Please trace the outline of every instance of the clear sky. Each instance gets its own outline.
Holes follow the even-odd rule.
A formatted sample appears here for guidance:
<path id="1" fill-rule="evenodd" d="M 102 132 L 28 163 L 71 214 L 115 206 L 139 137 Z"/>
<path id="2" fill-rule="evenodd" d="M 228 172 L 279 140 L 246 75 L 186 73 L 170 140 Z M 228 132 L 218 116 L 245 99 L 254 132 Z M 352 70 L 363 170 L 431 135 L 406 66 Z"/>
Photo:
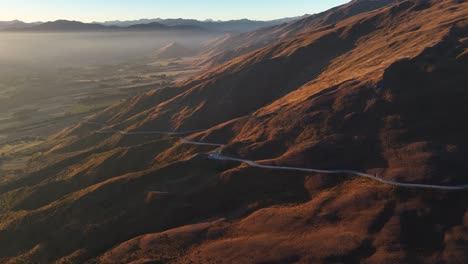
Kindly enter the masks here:
<path id="1" fill-rule="evenodd" d="M 17 19 L 29 22 L 34 21 L 48 21 L 60 19 L 77 20 L 87 22 L 113 20 L 130 20 L 144 18 L 184 18 L 205 19 L 226 20 L 244 18 L 260 20 L 265 20 L 316 13 L 350 1 L 348 0 L 0 0 L 0 21 Z"/>

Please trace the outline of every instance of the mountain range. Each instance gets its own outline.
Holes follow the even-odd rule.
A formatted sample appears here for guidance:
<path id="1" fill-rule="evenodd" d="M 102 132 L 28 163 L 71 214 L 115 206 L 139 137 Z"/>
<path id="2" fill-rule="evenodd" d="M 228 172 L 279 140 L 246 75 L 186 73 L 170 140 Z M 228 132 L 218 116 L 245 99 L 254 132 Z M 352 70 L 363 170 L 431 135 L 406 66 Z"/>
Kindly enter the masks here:
<path id="1" fill-rule="evenodd" d="M 279 40 L 283 40 L 297 35 L 315 30 L 324 27 L 333 27 L 335 23 L 358 14 L 372 11 L 393 3 L 401 2 L 401 0 L 354 0 L 344 5 L 336 7 L 321 13 L 309 16 L 299 20 L 294 20 L 287 23 L 277 25 L 252 32 L 245 32 L 242 34 L 233 34 L 221 37 L 207 46 L 205 51 L 207 59 L 202 64 L 210 66 L 222 64 L 234 58 L 252 51 Z"/>
<path id="2" fill-rule="evenodd" d="M 468 126 L 466 122 L 468 91 L 468 2 L 458 0 L 355 0 L 342 6 L 283 25 L 265 28 L 249 33 L 227 35 L 206 44 L 205 72 L 171 86 L 151 91 L 122 101 L 49 138 L 47 151 L 41 153 L 42 167 L 0 186 L 0 262 L 9 263 L 380 263 L 468 263 L 468 201 L 467 184 Z M 460 186 L 455 192 L 443 188 Z"/>
<path id="3" fill-rule="evenodd" d="M 140 30 L 197 30 L 219 32 L 245 32 L 255 30 L 259 28 L 285 23 L 301 18 L 295 17 L 293 18 L 287 18 L 269 21 L 254 21 L 246 19 L 227 21 L 202 21 L 191 19 L 144 19 L 132 21 L 118 21 L 85 23 L 77 21 L 60 20 L 49 22 L 43 22 L 27 23 L 17 20 L 0 22 L 0 30 L 13 31 L 102 31 Z"/>
<path id="4" fill-rule="evenodd" d="M 41 22 L 27 23 L 18 20 L 15 20 L 11 21 L 0 21 L 0 30 L 4 30 L 12 28 L 26 28 L 36 26 L 40 24 L 41 24 Z"/>
<path id="5" fill-rule="evenodd" d="M 15 23 L 3 29 L 4 31 L 13 32 L 57 32 L 90 31 L 105 32 L 109 31 L 113 32 L 118 31 L 175 31 L 184 30 L 207 31 L 204 29 L 199 27 L 188 25 L 187 26 L 179 25 L 169 26 L 155 22 L 144 24 L 137 24 L 126 27 L 108 26 L 92 23 L 85 23 L 77 21 L 57 20 L 58 21 L 48 22 L 32 25 Z"/>
<path id="6" fill-rule="evenodd" d="M 245 32 L 255 30 L 263 27 L 267 27 L 271 26 L 285 23 L 293 21 L 308 16 L 306 15 L 302 16 L 266 21 L 258 21 L 246 19 L 226 21 L 205 20 L 203 21 L 192 19 L 181 19 L 183 18 L 175 19 L 144 19 L 129 21 L 118 21 L 96 22 L 94 23 L 102 24 L 108 26 L 112 26 L 127 27 L 140 24 L 147 24 L 155 22 L 169 26 L 194 26 L 202 28 L 209 30 L 225 32 Z"/>

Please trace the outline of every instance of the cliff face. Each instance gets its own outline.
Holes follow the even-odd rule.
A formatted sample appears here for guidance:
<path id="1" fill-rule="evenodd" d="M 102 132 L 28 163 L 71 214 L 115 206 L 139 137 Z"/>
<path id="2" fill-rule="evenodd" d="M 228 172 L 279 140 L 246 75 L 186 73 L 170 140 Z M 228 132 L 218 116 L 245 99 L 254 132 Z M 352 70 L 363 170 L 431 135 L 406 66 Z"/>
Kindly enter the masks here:
<path id="1" fill-rule="evenodd" d="M 41 263 L 80 263 L 95 257 L 104 263 L 143 263 L 151 261 L 165 263 L 318 263 L 349 262 L 378 263 L 466 263 L 468 234 L 467 193 L 398 188 L 345 174 L 329 175 L 271 170 L 251 167 L 234 162 L 210 160 L 206 155 L 214 147 L 183 144 L 176 135 L 131 134 L 140 131 L 200 131 L 189 136 L 190 140 L 227 144 L 222 153 L 267 164 L 322 169 L 351 169 L 369 172 L 384 178 L 403 182 L 451 185 L 467 184 L 468 126 L 465 121 L 467 92 L 468 44 L 468 5 L 463 1 L 403 1 L 377 10 L 378 1 L 354 1 L 347 6 L 336 9 L 322 20 L 335 22 L 301 34 L 292 33 L 282 40 L 237 58 L 177 85 L 135 97 L 107 109 L 92 118 L 92 122 L 107 123 L 107 129 L 91 123 L 83 123 L 67 129 L 50 139 L 53 148 L 43 156 L 47 164 L 41 169 L 11 183 L 1 186 L 0 259 L 13 264 L 21 260 L 35 260 Z M 95 133 L 99 130 L 123 130 L 129 134 Z"/>

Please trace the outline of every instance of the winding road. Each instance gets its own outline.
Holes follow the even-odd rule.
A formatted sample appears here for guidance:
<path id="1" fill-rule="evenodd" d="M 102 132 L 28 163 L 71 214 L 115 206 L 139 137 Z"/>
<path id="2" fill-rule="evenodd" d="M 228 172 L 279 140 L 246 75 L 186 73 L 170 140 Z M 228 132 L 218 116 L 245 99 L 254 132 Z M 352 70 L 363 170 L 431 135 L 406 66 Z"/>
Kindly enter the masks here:
<path id="1" fill-rule="evenodd" d="M 348 174 L 370 179 L 381 183 L 404 188 L 423 189 L 445 190 L 450 191 L 457 191 L 468 190 L 468 185 L 461 185 L 451 186 L 439 185 L 423 184 L 399 182 L 392 180 L 384 179 L 368 173 L 351 170 L 325 170 L 295 167 L 264 165 L 258 163 L 254 161 L 225 156 L 221 154 L 224 144 L 219 144 L 213 143 L 192 141 L 185 138 L 181 138 L 182 143 L 188 145 L 211 146 L 216 148 L 208 157 L 213 160 L 234 161 L 246 164 L 252 167 L 275 170 L 295 171 L 302 172 L 307 172 L 327 174 Z M 205 131 L 205 129 L 201 130 L 197 130 L 182 132 L 147 131 L 143 132 L 129 132 L 118 130 L 111 130 L 97 131 L 97 133 L 108 133 L 126 135 L 143 135 L 147 134 L 168 135 L 177 135 L 181 136 L 195 133 Z M 106 127 L 107 124 L 96 122 L 85 121 L 84 123 L 97 126 Z"/>

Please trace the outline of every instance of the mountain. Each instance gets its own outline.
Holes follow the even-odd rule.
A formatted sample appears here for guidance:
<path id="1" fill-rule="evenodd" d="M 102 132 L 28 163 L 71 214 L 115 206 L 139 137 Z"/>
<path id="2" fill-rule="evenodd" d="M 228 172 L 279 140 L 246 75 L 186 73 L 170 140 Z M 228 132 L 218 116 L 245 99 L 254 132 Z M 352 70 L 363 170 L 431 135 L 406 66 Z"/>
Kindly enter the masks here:
<path id="1" fill-rule="evenodd" d="M 255 21 L 246 19 L 226 21 L 217 21 L 209 20 L 203 21 L 192 19 L 181 19 L 183 18 L 175 19 L 143 19 L 131 21 L 110 21 L 99 23 L 107 26 L 112 26 L 127 27 L 139 24 L 147 24 L 156 22 L 168 26 L 179 26 L 196 27 L 203 28 L 207 30 L 225 32 L 246 32 L 255 30 L 263 27 L 267 27 L 271 26 L 285 23 L 296 20 L 303 17 L 292 17 L 290 18 L 286 18 L 268 21 Z"/>
<path id="2" fill-rule="evenodd" d="M 173 86 L 148 92 L 119 103 L 48 139 L 49 149 L 36 157 L 38 168 L 28 174 L 0 184 L 0 262 L 9 263 L 375 263 L 466 263 L 468 259 L 468 195 L 466 190 L 447 191 L 443 186 L 467 186 L 468 126 L 465 121 L 468 76 L 468 2 L 455 0 L 416 0 L 393 3 L 368 12 L 361 12 L 314 30 L 296 34 L 298 28 L 292 29 L 290 36 L 262 47 Z M 415 185 L 409 188 L 394 183 L 431 185 L 428 190 Z M 157 131 L 176 131 L 182 134 L 162 134 Z M 353 5 L 340 11 L 350 14 Z M 356 176 L 351 170 L 367 173 Z"/>
<path id="3" fill-rule="evenodd" d="M 11 21 L 0 22 L 0 30 L 17 31 L 98 31 L 121 30 L 189 30 L 206 31 L 229 32 L 246 32 L 269 26 L 276 25 L 299 19 L 301 17 L 293 17 L 267 21 L 254 21 L 245 19 L 228 21 L 202 21 L 191 19 L 143 19 L 131 21 L 116 21 L 85 23 L 77 21 L 60 20 L 44 23 L 40 22 L 30 23 L 25 23 L 17 20 Z"/>
<path id="4" fill-rule="evenodd" d="M 150 23 L 146 24 L 138 24 L 126 27 L 109 26 L 105 26 L 100 24 L 90 23 L 85 23 L 77 21 L 59 20 L 56 21 L 43 23 L 32 25 L 25 26 L 21 24 L 11 24 L 3 29 L 9 31 L 17 31 L 40 32 L 68 31 L 97 31 L 101 32 L 106 31 L 189 31 L 204 31 L 203 29 L 195 26 L 169 26 L 155 22 Z"/>
<path id="5" fill-rule="evenodd" d="M 132 25 L 128 27 L 127 28 L 131 30 L 187 30 L 204 31 L 203 28 L 191 25 L 172 25 L 170 26 L 156 22 L 150 22 L 152 23 L 144 24 L 140 24 Z"/>
<path id="6" fill-rule="evenodd" d="M 92 23 L 108 26 L 128 27 L 131 26 L 141 24 L 147 24 L 156 22 L 158 23 L 163 20 L 161 19 L 157 18 L 159 19 L 143 19 L 127 21 L 122 21 L 118 20 L 112 21 L 98 22 L 94 22 Z"/>
<path id="7" fill-rule="evenodd" d="M 84 23 L 76 21 L 60 20 L 50 22 L 46 22 L 41 24 L 26 28 L 22 28 L 10 27 L 7 29 L 10 31 L 16 31 L 20 30 L 25 31 L 104 31 L 112 29 L 116 29 L 116 27 L 108 27 L 98 24 Z"/>
<path id="8" fill-rule="evenodd" d="M 15 20 L 11 21 L 0 21 L 0 30 L 3 30 L 11 28 L 15 28 L 22 29 L 32 27 L 41 24 L 41 22 L 26 23 L 18 20 Z"/>
<path id="9" fill-rule="evenodd" d="M 158 50 L 157 54 L 156 52 L 156 57 L 160 59 L 170 59 L 182 57 L 187 57 L 195 55 L 196 53 L 195 51 L 176 42 L 174 42 L 169 44 Z"/>
<path id="10" fill-rule="evenodd" d="M 256 21 L 247 19 L 224 21 L 212 21 L 208 20 L 206 21 L 202 21 L 182 19 L 166 19 L 159 22 L 171 26 L 182 25 L 191 25 L 200 27 L 215 31 L 224 32 L 247 32 L 256 30 L 264 27 L 268 27 L 281 24 L 299 19 L 302 17 L 292 17 L 290 18 L 285 18 L 276 20 L 266 21 Z"/>
<path id="11" fill-rule="evenodd" d="M 286 39 L 294 36 L 320 29 L 324 27 L 334 27 L 336 23 L 353 16 L 372 11 L 393 3 L 401 2 L 401 0 L 355 0 L 348 3 L 315 15 L 308 16 L 304 18 L 287 23 L 267 28 L 253 32 L 249 32 L 241 34 L 233 34 L 229 35 L 215 45 L 208 45 L 205 52 L 208 59 L 202 62 L 203 65 L 212 66 L 222 64 L 234 58 L 242 55 L 280 40 Z"/>
<path id="12" fill-rule="evenodd" d="M 163 24 L 156 22 L 150 22 L 152 23 L 140 24 L 132 25 L 127 28 L 144 29 L 163 29 L 167 28 L 167 26 Z"/>

